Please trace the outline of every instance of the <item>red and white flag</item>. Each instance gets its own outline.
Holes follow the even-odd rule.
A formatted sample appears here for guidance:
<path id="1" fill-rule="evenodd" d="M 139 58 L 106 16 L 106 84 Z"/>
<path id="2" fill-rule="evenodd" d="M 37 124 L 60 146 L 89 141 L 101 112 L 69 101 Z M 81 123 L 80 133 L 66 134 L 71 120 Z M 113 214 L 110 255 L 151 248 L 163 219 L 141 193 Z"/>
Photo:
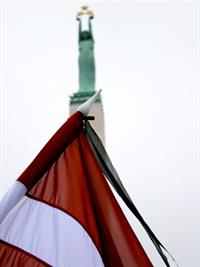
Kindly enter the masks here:
<path id="1" fill-rule="evenodd" d="M 153 266 L 130 226 L 116 200 L 105 178 L 86 137 L 83 127 L 83 115 L 79 112 L 75 112 L 50 140 L 30 165 L 22 174 L 0 203 L 0 267 L 40 267 L 44 266 L 67 267 L 122 267 L 148 267 Z"/>

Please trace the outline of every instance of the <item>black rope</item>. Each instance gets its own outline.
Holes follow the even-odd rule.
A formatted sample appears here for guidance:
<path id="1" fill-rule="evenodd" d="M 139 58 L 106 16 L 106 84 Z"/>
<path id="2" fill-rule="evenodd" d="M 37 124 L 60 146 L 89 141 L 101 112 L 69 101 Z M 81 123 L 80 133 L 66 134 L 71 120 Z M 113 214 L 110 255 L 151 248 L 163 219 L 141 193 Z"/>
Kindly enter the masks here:
<path id="1" fill-rule="evenodd" d="M 90 124 L 86 119 L 85 124 L 85 130 L 88 141 L 90 144 L 94 154 L 104 174 L 119 195 L 131 211 L 136 217 L 140 222 L 149 236 L 155 247 L 165 263 L 167 267 L 170 267 L 170 265 L 167 258 L 162 249 L 164 249 L 171 257 L 176 264 L 178 267 L 178 265 L 175 260 L 172 256 L 158 239 L 144 220 L 143 218 L 135 206 L 123 185 L 105 149 L 100 139 L 97 135 L 93 128 L 92 128 Z"/>

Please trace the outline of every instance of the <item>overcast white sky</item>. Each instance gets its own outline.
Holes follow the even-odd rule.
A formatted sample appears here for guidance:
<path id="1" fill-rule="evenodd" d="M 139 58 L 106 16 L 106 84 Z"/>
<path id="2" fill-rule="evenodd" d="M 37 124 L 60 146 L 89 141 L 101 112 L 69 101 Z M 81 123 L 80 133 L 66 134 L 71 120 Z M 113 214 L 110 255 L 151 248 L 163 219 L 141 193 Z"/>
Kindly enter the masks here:
<path id="1" fill-rule="evenodd" d="M 52 135 L 68 117 L 69 95 L 78 90 L 78 57 L 76 13 L 83 4 L 89 4 L 95 15 L 93 26 L 95 45 L 97 89 L 101 87 L 105 116 L 107 150 L 124 184 L 142 215 L 158 237 L 183 267 L 200 267 L 200 205 L 199 156 L 200 152 L 199 137 L 199 71 L 198 67 L 200 40 L 199 18 L 200 1 L 194 1 L 82 1 L 52 0 L 30 1 L 6 1 L 0 0 L 0 18 L 1 78 L 0 103 L 1 114 L 0 120 L 1 130 L 0 196 L 4 193 L 8 187 L 20 174 L 32 160 Z M 125 213 L 153 263 L 157 267 L 164 266 L 147 237 L 128 210 L 124 208 Z"/>

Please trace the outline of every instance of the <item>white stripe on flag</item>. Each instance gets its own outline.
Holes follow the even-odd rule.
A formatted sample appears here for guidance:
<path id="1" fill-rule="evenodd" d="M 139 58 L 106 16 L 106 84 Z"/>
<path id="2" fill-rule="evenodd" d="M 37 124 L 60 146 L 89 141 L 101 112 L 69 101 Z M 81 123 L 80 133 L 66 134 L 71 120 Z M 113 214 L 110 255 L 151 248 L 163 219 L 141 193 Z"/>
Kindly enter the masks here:
<path id="1" fill-rule="evenodd" d="M 28 252 L 49 264 L 56 267 L 95 267 L 100 267 L 104 266 L 100 255 L 93 242 L 90 237 L 81 225 L 74 219 L 65 213 L 55 208 L 43 203 L 24 196 L 6 217 L 0 226 L 0 239 L 20 248 Z"/>
<path id="2" fill-rule="evenodd" d="M 3 220 L 7 215 L 15 206 L 17 204 L 27 191 L 27 189 L 21 182 L 15 181 L 13 185 L 9 188 L 5 195 L 4 195 L 0 201 L 0 224 Z"/>

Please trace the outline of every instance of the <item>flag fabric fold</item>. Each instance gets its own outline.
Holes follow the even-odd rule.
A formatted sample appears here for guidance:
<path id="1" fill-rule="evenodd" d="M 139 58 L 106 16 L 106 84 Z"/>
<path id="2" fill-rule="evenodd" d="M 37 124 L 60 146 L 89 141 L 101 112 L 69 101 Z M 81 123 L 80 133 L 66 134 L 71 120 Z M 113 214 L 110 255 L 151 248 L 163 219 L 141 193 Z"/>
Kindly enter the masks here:
<path id="1" fill-rule="evenodd" d="M 13 187 L 0 203 L 0 208 L 2 212 L 0 227 L 0 266 L 9 267 L 13 266 L 36 267 L 44 266 L 67 267 L 135 267 L 150 267 L 152 264 L 124 215 L 111 190 L 104 176 L 100 165 L 95 156 L 87 139 L 83 125 L 83 115 L 76 111 L 51 139 L 29 166 L 18 179 Z"/>

